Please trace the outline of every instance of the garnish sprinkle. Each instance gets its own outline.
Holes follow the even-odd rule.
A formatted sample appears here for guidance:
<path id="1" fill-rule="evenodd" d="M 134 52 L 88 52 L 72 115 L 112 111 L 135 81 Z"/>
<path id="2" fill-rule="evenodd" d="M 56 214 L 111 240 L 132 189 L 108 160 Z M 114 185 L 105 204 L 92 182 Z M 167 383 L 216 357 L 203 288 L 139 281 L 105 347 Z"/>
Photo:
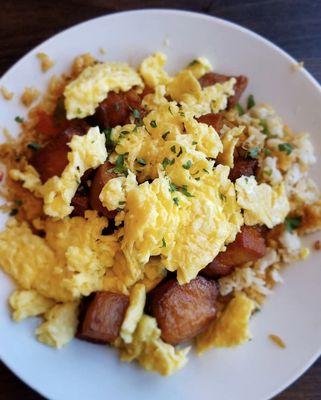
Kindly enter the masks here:
<path id="1" fill-rule="evenodd" d="M 284 223 L 286 231 L 290 232 L 288 233 L 293 233 L 293 231 L 299 227 L 301 225 L 302 219 L 300 216 L 295 216 L 297 217 L 286 217 Z"/>

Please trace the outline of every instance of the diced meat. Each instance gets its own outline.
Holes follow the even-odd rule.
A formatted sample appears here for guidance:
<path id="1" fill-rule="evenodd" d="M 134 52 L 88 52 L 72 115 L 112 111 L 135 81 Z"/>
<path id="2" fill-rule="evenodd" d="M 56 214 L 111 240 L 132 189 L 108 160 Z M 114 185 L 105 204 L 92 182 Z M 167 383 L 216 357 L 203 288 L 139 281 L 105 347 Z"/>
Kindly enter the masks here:
<path id="1" fill-rule="evenodd" d="M 89 209 L 89 200 L 87 196 L 76 193 L 73 198 L 71 202 L 71 204 L 74 208 L 72 212 L 72 216 L 84 216 L 85 211 Z"/>
<path id="2" fill-rule="evenodd" d="M 214 318 L 216 313 L 215 303 L 218 292 L 215 281 L 209 281 L 202 277 L 198 277 L 186 284 L 180 286 L 176 279 L 172 279 L 164 283 L 162 283 L 152 291 L 151 306 L 152 312 L 156 319 L 158 325 L 161 330 L 161 337 L 166 342 L 175 345 L 191 339 L 203 331 Z"/>
<path id="3" fill-rule="evenodd" d="M 202 275 L 208 278 L 217 278 L 229 275 L 233 270 L 234 266 L 227 265 L 222 262 L 225 260 L 221 260 L 220 254 L 224 253 L 220 253 L 213 261 L 204 268 L 201 272 Z"/>
<path id="4" fill-rule="evenodd" d="M 234 76 L 236 80 L 234 87 L 235 94 L 229 98 L 228 103 L 228 108 L 234 107 L 238 102 L 242 94 L 245 90 L 247 86 L 248 82 L 248 78 L 243 75 L 238 76 Z M 201 84 L 202 88 L 213 85 L 217 83 L 222 83 L 232 78 L 233 76 L 229 76 L 212 72 L 210 72 L 203 75 L 199 80 L 200 84 Z"/>
<path id="5" fill-rule="evenodd" d="M 223 126 L 223 115 L 219 114 L 210 113 L 201 116 L 198 118 L 197 119 L 198 122 L 204 123 L 211 126 L 219 133 Z"/>
<path id="6" fill-rule="evenodd" d="M 252 159 L 236 158 L 234 161 L 234 166 L 230 171 L 229 178 L 233 183 L 234 181 L 242 176 L 248 176 L 255 175 L 257 168 L 258 164 L 258 160 L 256 159 Z"/>
<path id="7" fill-rule="evenodd" d="M 234 89 L 235 93 L 233 96 L 228 99 L 228 107 L 231 108 L 235 106 L 239 101 L 241 96 L 245 90 L 248 84 L 248 78 L 245 76 L 241 75 L 236 77 L 236 84 L 234 85 Z"/>
<path id="8" fill-rule="evenodd" d="M 125 295 L 109 292 L 96 292 L 91 300 L 90 299 L 86 305 L 86 309 L 83 314 L 78 330 L 77 337 L 81 339 L 98 343 L 112 343 L 118 338 L 122 322 L 123 322 L 129 303 L 129 298 Z"/>
<path id="9" fill-rule="evenodd" d="M 237 266 L 244 263 L 257 260 L 266 254 L 266 247 L 265 240 L 260 227 L 252 226 L 246 226 L 244 225 L 239 233 L 238 233 L 234 242 L 228 245 L 226 251 L 219 253 L 217 257 L 201 271 L 203 276 L 214 278 L 227 275 Z"/>
<path id="10" fill-rule="evenodd" d="M 70 149 L 67 143 L 69 143 L 73 135 L 84 135 L 88 129 L 88 125 L 84 121 L 80 121 L 66 129 L 61 133 L 55 137 L 42 148 L 34 153 L 30 160 L 30 164 L 36 169 L 40 176 L 42 182 L 44 183 L 53 176 L 60 176 L 68 164 L 68 160 L 67 155 Z"/>
<path id="11" fill-rule="evenodd" d="M 61 133 L 61 128 L 55 124 L 54 119 L 52 115 L 50 115 L 43 110 L 38 110 L 37 113 L 38 121 L 35 127 L 36 131 L 42 134 L 45 139 L 49 139 L 54 137 Z"/>
<path id="12" fill-rule="evenodd" d="M 1 170 L 0 172 L 0 184 L 2 182 L 4 177 L 4 174 Z"/>
<path id="13" fill-rule="evenodd" d="M 121 92 L 117 93 L 113 92 L 109 92 L 107 98 L 100 103 L 95 112 L 92 119 L 95 120 L 102 129 L 108 128 L 112 128 L 118 125 L 124 125 L 129 122 L 129 118 L 132 114 L 134 109 L 138 110 L 142 118 L 147 112 L 141 107 L 141 103 L 144 96 L 148 93 L 150 93 L 150 90 L 145 90 L 142 94 L 138 94 L 136 89 L 134 88 L 126 92 Z"/>
<path id="14" fill-rule="evenodd" d="M 108 218 L 114 218 L 117 212 L 115 211 L 110 211 L 105 208 L 100 201 L 99 196 L 103 188 L 108 181 L 118 176 L 114 172 L 110 171 L 113 167 L 113 165 L 107 161 L 97 169 L 92 182 L 90 189 L 90 203 L 91 207 L 104 215 Z"/>
<path id="15" fill-rule="evenodd" d="M 95 113 L 95 117 L 100 127 L 105 128 L 112 128 L 118 125 L 124 125 L 129 115 L 130 111 L 127 104 L 126 96 L 122 93 L 109 92 L 107 98 L 101 102 L 97 108 Z"/>
<path id="16" fill-rule="evenodd" d="M 217 83 L 223 83 L 230 79 L 232 77 L 224 75 L 212 72 L 208 72 L 201 77 L 199 78 L 199 82 L 202 88 L 206 87 L 211 86 Z"/>

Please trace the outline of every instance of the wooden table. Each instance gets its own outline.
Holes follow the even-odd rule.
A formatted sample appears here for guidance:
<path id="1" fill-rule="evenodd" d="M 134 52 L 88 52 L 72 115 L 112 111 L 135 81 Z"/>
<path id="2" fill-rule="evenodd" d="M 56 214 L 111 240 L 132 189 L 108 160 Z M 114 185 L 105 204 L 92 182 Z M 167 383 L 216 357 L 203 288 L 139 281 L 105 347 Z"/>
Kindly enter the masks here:
<path id="1" fill-rule="evenodd" d="M 206 0 L 202 1 L 182 0 L 163 1 L 107 0 L 57 0 L 53 1 L 37 0 L 1 0 L 0 9 L 0 74 L 4 73 L 12 64 L 33 47 L 54 34 L 76 23 L 95 17 L 117 11 L 145 7 L 174 7 L 180 9 L 187 9 L 221 17 L 249 28 L 266 37 L 286 50 L 299 61 L 303 60 L 307 69 L 321 82 L 321 0 L 316 1 L 302 0 L 286 0 L 282 1 L 274 0 L 226 0 L 214 1 Z M 281 400 L 314 400 L 321 399 L 321 360 L 319 360 L 307 373 L 288 389 L 275 399 Z M 38 400 L 42 398 L 17 379 L 4 365 L 0 363 L 0 400 Z"/>

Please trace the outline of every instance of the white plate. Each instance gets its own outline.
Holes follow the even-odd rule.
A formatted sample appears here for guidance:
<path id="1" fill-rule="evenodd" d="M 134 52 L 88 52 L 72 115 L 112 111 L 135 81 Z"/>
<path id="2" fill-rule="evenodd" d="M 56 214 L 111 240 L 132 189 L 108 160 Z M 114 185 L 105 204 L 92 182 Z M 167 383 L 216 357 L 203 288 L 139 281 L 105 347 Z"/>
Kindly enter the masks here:
<path id="1" fill-rule="evenodd" d="M 253 318 L 251 326 L 255 338 L 246 345 L 235 349 L 210 351 L 201 358 L 191 355 L 188 367 L 168 379 L 145 371 L 133 364 L 119 363 L 116 352 L 108 348 L 75 340 L 63 350 L 57 351 L 38 343 L 34 337 L 34 330 L 40 320 L 32 319 L 16 324 L 10 320 L 7 308 L 7 298 L 13 287 L 11 283 L 4 275 L 0 275 L 0 354 L 2 359 L 19 377 L 36 390 L 51 399 L 98 399 L 115 398 L 119 400 L 133 398 L 158 400 L 212 398 L 223 400 L 260 400 L 270 398 L 295 380 L 321 353 L 321 292 L 320 288 L 321 276 L 320 255 L 315 252 L 307 261 L 292 266 L 286 270 L 284 286 L 275 288 L 275 293 L 267 301 L 262 312 Z M 213 63 L 217 71 L 229 74 L 246 74 L 250 79 L 248 93 L 254 93 L 257 100 L 271 103 L 294 129 L 311 131 L 317 155 L 321 153 L 321 142 L 319 129 L 321 125 L 321 91 L 316 81 L 303 69 L 294 72 L 292 66 L 295 61 L 277 47 L 253 33 L 229 22 L 199 14 L 171 10 L 142 10 L 104 16 L 78 25 L 51 38 L 26 55 L 5 74 L 0 83 L 16 93 L 21 93 L 25 85 L 34 85 L 43 89 L 52 73 L 59 74 L 67 68 L 74 56 L 88 51 L 102 59 L 131 61 L 136 64 L 145 56 L 157 50 L 167 52 L 169 71 L 175 71 L 199 55 L 206 55 Z M 16 97 L 12 102 L 1 101 L 0 114 L 0 123 L 11 131 L 18 131 L 14 116 L 25 114 Z M 41 74 L 35 54 L 40 51 L 47 52 L 56 62 L 55 68 L 46 74 Z M 282 351 L 267 338 L 271 332 L 283 338 L 288 346 Z M 321 176 L 314 167 L 314 177 L 321 187 Z M 106 48 L 106 56 L 99 55 L 99 47 Z"/>

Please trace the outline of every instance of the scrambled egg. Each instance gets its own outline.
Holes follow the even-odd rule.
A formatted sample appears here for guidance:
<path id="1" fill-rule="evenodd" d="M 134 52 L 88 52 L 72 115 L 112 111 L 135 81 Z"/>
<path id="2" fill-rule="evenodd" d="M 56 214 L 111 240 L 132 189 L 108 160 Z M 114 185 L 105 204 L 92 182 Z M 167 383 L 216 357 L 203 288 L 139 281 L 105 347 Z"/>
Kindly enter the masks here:
<path id="1" fill-rule="evenodd" d="M 244 210 L 244 220 L 247 225 L 265 224 L 267 227 L 271 228 L 283 222 L 290 210 L 289 202 L 283 184 L 273 187 L 265 183 L 259 184 L 256 181 L 254 176 L 248 177 L 242 177 L 236 180 L 235 186 L 237 193 L 237 202 Z"/>
<path id="2" fill-rule="evenodd" d="M 83 118 L 93 114 L 99 103 L 107 97 L 109 91 L 127 91 L 136 85 L 142 91 L 145 85 L 155 90 L 144 97 L 142 106 L 147 111 L 137 124 L 137 116 L 124 126 L 117 126 L 112 129 L 110 138 L 115 144 L 113 151 L 108 154 L 105 145 L 105 135 L 101 134 L 98 127 L 90 128 L 85 136 L 73 136 L 69 145 L 68 164 L 60 177 L 54 176 L 43 185 L 34 167 L 27 165 L 23 171 L 9 170 L 10 177 L 43 200 L 45 218 L 33 221 L 33 228 L 44 230 L 45 237 L 35 235 L 28 223 L 9 220 L 6 230 L 0 233 L 0 253 L 1 267 L 18 283 L 19 289 L 9 298 L 14 317 L 17 321 L 30 316 L 44 315 L 44 321 L 35 333 L 41 342 L 60 348 L 73 338 L 77 329 L 79 300 L 100 289 L 129 295 L 130 303 L 120 330 L 120 336 L 114 344 L 120 351 L 121 359 L 127 361 L 137 360 L 145 369 L 169 375 L 186 365 L 188 349 L 178 349 L 162 341 L 156 319 L 144 314 L 146 293 L 157 285 L 169 271 L 176 271 L 180 285 L 189 282 L 229 243 L 233 242 L 243 223 L 250 225 L 264 224 L 270 228 L 282 222 L 289 211 L 289 203 L 283 185 L 258 184 L 254 177 L 240 177 L 234 185 L 227 177 L 234 164 L 234 150 L 243 134 L 244 126 L 230 128 L 226 124 L 219 133 L 211 126 L 197 121 L 198 116 L 225 110 L 229 97 L 234 95 L 235 78 L 203 88 L 197 80 L 213 68 L 205 58 L 197 58 L 172 78 L 164 69 L 166 58 L 162 53 L 156 53 L 143 61 L 138 72 L 123 63 L 101 63 L 85 68 L 81 74 L 67 85 L 64 92 L 67 118 Z M 114 221 L 119 230 L 109 236 L 101 234 L 108 224 L 106 217 L 99 217 L 95 211 L 87 211 L 84 217 L 69 217 L 73 209 L 71 201 L 86 170 L 97 168 L 107 160 L 113 163 L 121 163 L 126 174 L 108 180 L 98 197 L 108 210 L 118 210 Z M 208 330 L 197 338 L 197 351 L 202 352 L 211 347 L 228 347 L 243 343 L 251 337 L 248 324 L 254 303 L 243 294 L 237 294 L 216 321 L 211 324 Z"/>
<path id="3" fill-rule="evenodd" d="M 75 194 L 81 178 L 87 169 L 98 167 L 106 160 L 107 155 L 105 144 L 105 136 L 101 134 L 98 127 L 89 129 L 86 135 L 82 136 L 74 135 L 69 144 L 71 150 L 68 154 L 68 159 L 69 163 L 60 177 L 55 176 L 49 179 L 45 184 L 41 185 L 37 172 L 31 166 L 27 166 L 26 170 L 22 173 L 16 170 L 10 170 L 10 177 L 15 180 L 22 180 L 24 187 L 34 191 L 36 195 L 43 198 L 44 202 L 44 212 L 49 216 L 61 219 L 71 214 L 73 208 L 70 204 Z"/>
<path id="4" fill-rule="evenodd" d="M 45 221 L 45 227 L 46 237 L 44 238 L 34 235 L 26 223 L 19 224 L 13 220 L 9 221 L 7 229 L 0 233 L 0 245 L 1 267 L 25 290 L 33 289 L 43 296 L 62 302 L 75 300 L 84 295 L 88 295 L 94 291 L 101 290 L 105 273 L 107 269 L 112 267 L 115 254 L 119 246 L 117 240 L 113 235 L 107 236 L 101 235 L 102 229 L 107 226 L 107 219 L 98 217 L 95 211 L 87 211 L 86 218 L 78 217 L 56 221 L 49 219 Z"/>
<path id="5" fill-rule="evenodd" d="M 160 337 L 161 332 L 157 325 L 156 319 L 146 315 L 143 315 L 138 324 L 133 336 L 131 343 L 127 344 L 120 340 L 117 340 L 116 346 L 120 348 L 120 357 L 122 361 L 129 361 L 137 360 L 146 370 L 160 373 L 162 375 L 170 375 L 174 373 L 185 366 L 188 360 L 187 355 L 189 351 L 189 348 L 181 349 L 175 349 L 175 347 L 162 341 Z"/>
<path id="6" fill-rule="evenodd" d="M 126 343 L 131 343 L 133 340 L 133 335 L 141 318 L 142 318 L 146 300 L 146 290 L 144 284 L 138 284 L 133 287 L 130 296 L 130 304 L 126 312 L 126 314 L 120 330 L 120 338 Z"/>
<path id="7" fill-rule="evenodd" d="M 153 55 L 145 59 L 142 63 L 140 67 L 139 72 L 143 78 L 146 85 L 153 88 L 159 85 L 167 84 L 170 80 L 169 76 L 163 68 L 166 62 L 166 56 L 162 53 L 158 52 Z"/>
<path id="8" fill-rule="evenodd" d="M 134 69 L 123 63 L 114 63 L 107 62 L 103 63 L 97 63 L 96 65 L 85 68 L 79 76 L 68 84 L 64 90 L 65 104 L 68 119 L 79 118 L 83 118 L 94 114 L 96 108 L 101 101 L 105 99 L 108 92 L 113 91 L 117 92 L 130 90 L 134 86 L 142 86 L 143 84 L 139 75 Z"/>
<path id="9" fill-rule="evenodd" d="M 208 330 L 197 337 L 196 344 L 198 353 L 202 353 L 212 347 L 230 347 L 240 345 L 247 341 L 252 337 L 248 327 L 251 314 L 255 307 L 254 302 L 248 298 L 242 293 L 238 293 L 228 304 L 226 309 L 223 312 L 219 318 L 212 322 Z"/>
<path id="10" fill-rule="evenodd" d="M 12 311 L 12 316 L 15 321 L 19 321 L 26 318 L 43 314 L 53 307 L 56 302 L 51 299 L 47 298 L 43 296 L 34 290 L 15 290 L 12 294 L 9 299 L 9 303 L 11 307 Z"/>
<path id="11" fill-rule="evenodd" d="M 45 321 L 36 330 L 36 334 L 39 341 L 53 347 L 60 348 L 67 344 L 69 341 L 73 339 L 76 333 L 78 322 L 78 302 L 72 302 L 74 303 L 57 304 L 45 314 Z"/>

